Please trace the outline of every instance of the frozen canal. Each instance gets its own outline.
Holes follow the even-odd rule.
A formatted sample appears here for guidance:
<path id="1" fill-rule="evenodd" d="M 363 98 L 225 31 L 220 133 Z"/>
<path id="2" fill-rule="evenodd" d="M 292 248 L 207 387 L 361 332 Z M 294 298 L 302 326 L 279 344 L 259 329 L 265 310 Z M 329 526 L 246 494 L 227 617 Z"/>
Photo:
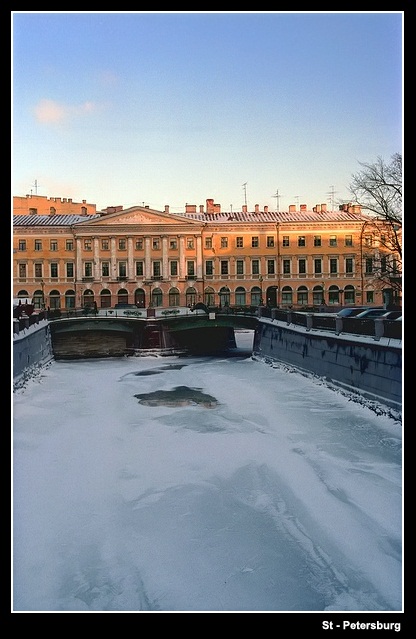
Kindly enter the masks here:
<path id="1" fill-rule="evenodd" d="M 14 451 L 13 456 L 13 611 L 254 611 L 400 611 L 402 607 L 402 475 L 401 424 L 388 414 L 379 414 L 310 378 L 251 358 L 244 349 L 250 333 L 238 337 L 239 356 L 226 358 L 145 357 L 55 362 L 13 394 Z"/>

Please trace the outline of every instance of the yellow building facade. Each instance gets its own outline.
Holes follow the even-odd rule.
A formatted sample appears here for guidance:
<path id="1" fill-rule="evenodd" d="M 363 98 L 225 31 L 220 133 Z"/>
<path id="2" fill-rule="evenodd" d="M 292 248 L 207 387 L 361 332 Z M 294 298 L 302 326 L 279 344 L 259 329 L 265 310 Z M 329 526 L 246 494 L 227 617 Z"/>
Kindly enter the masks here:
<path id="1" fill-rule="evenodd" d="M 387 291 L 375 280 L 372 266 L 382 250 L 378 236 L 380 227 L 357 206 L 343 205 L 336 211 L 328 211 L 325 203 L 308 210 L 306 205 L 290 206 L 288 212 L 272 212 L 255 204 L 254 211 L 222 212 L 221 206 L 207 198 L 205 206 L 185 205 L 183 214 L 171 214 L 167 204 L 162 212 L 145 206 L 113 207 L 97 212 L 95 205 L 64 199 L 28 196 L 13 198 L 13 297 L 33 300 L 37 308 L 72 309 L 92 305 L 102 308 L 113 307 L 117 304 L 134 304 L 139 307 L 164 307 L 191 306 L 200 301 L 210 307 L 245 307 L 266 304 L 272 307 L 287 308 L 333 307 L 343 305 L 384 305 Z"/>

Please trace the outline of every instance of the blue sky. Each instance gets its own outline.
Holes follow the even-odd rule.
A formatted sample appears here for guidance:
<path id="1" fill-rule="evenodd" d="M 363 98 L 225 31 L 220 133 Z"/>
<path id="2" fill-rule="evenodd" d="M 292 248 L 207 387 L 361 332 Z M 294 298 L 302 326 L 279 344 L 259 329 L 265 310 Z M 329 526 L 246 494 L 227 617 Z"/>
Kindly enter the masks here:
<path id="1" fill-rule="evenodd" d="M 403 151 L 403 12 L 329 12 L 12 12 L 12 195 L 40 194 L 49 197 L 69 197 L 97 204 L 97 209 L 115 205 L 132 206 L 140 203 L 161 210 L 169 203 L 171 212 L 182 211 L 186 203 L 200 205 L 210 197 L 224 209 L 238 211 L 247 200 L 249 211 L 257 204 L 284 211 L 291 204 L 341 203 L 349 200 L 351 176 L 360 170 L 360 162 L 373 162 L 380 156 L 388 162 L 394 153 Z"/>

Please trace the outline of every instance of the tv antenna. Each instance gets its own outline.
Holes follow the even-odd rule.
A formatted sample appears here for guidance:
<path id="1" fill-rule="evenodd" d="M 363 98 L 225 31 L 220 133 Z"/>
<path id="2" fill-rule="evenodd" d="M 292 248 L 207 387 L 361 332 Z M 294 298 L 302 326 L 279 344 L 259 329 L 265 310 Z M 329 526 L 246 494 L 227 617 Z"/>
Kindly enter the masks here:
<path id="1" fill-rule="evenodd" d="M 299 210 L 299 205 L 300 197 L 298 194 L 297 196 L 293 196 L 295 200 L 296 204 L 296 210 Z"/>
<path id="2" fill-rule="evenodd" d="M 37 179 L 35 179 L 34 184 L 31 186 L 35 188 L 35 195 L 37 195 L 37 191 L 38 185 Z M 32 188 L 30 192 L 31 194 L 32 196 Z"/>
<path id="3" fill-rule="evenodd" d="M 244 195 L 245 205 L 247 208 L 247 182 L 245 182 L 242 186 L 244 190 Z"/>
<path id="4" fill-rule="evenodd" d="M 335 197 L 334 197 L 336 192 L 337 193 L 339 192 L 334 190 L 334 185 L 332 185 L 328 188 L 332 189 L 326 194 L 330 196 L 331 205 L 331 209 L 332 213 L 334 211 Z"/>
<path id="5" fill-rule="evenodd" d="M 279 199 L 283 196 L 279 194 L 279 190 L 277 188 L 276 192 L 277 193 L 270 197 L 272 197 L 276 198 L 276 212 L 279 212 Z"/>

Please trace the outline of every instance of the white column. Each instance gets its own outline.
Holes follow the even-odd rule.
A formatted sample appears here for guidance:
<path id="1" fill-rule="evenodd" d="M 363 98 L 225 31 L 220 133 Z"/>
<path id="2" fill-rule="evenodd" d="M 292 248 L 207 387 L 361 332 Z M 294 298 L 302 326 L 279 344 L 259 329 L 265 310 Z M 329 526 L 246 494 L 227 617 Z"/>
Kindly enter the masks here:
<path id="1" fill-rule="evenodd" d="M 145 275 L 145 279 L 150 281 L 151 277 L 151 238 L 149 237 L 145 237 L 145 271 L 144 269 Z"/>

